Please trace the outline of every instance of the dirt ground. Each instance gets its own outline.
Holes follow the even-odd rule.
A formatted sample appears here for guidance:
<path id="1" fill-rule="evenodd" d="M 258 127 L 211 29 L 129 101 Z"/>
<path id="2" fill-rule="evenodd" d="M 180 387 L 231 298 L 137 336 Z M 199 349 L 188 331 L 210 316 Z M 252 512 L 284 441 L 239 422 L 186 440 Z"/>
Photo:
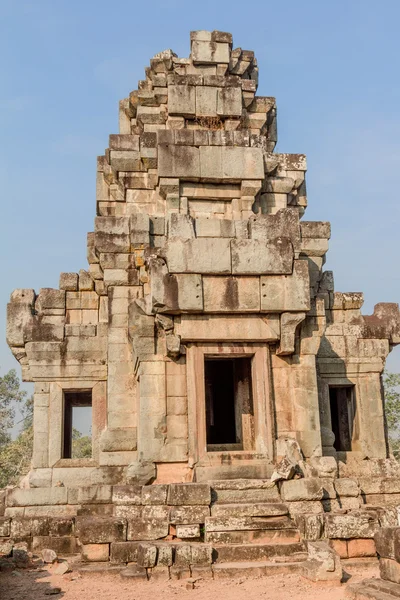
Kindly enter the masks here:
<path id="1" fill-rule="evenodd" d="M 336 587 L 325 584 L 314 584 L 295 574 L 253 578 L 239 578 L 228 580 L 198 580 L 193 590 L 187 590 L 185 580 L 180 581 L 148 582 L 122 578 L 117 574 L 80 575 L 76 573 L 68 573 L 63 576 L 52 574 L 57 565 L 44 567 L 40 570 L 22 570 L 0 573 L 0 600 L 46 600 L 50 598 L 68 600 L 164 600 L 170 597 L 177 597 L 181 600 L 255 600 L 263 597 L 272 600 L 341 600 L 345 598 L 345 591 L 348 584 L 367 578 L 378 577 L 378 567 L 360 568 L 346 568 L 348 582 Z M 49 596 L 50 589 L 61 588 L 61 593 Z"/>

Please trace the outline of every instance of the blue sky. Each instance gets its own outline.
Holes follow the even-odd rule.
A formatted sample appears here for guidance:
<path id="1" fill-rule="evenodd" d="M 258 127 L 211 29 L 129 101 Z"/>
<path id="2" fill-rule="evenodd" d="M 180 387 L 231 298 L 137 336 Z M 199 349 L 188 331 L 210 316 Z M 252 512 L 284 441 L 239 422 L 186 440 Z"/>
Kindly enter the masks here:
<path id="1" fill-rule="evenodd" d="M 400 99 L 398 25 L 400 21 L 400 3 L 395 0 L 337 0 L 330 2 L 311 0 L 276 2 L 253 0 L 250 4 L 233 0 L 193 2 L 180 0 L 141 2 L 90 0 L 37 0 L 29 2 L 1 0 L 0 46 L 2 61 L 0 92 L 0 173 L 1 177 L 0 296 L 0 374 L 17 365 L 5 343 L 5 308 L 10 292 L 17 287 L 58 287 L 59 271 L 77 271 L 86 266 L 86 232 L 92 230 L 95 211 L 95 160 L 108 144 L 108 134 L 117 132 L 118 102 L 136 88 L 152 55 L 170 46 L 179 56 L 188 56 L 190 29 L 216 29 L 233 32 L 235 46 L 255 50 L 260 69 L 259 95 L 276 95 L 278 106 L 278 151 L 308 154 L 308 201 L 307 220 L 330 220 L 333 234 L 326 268 L 334 270 L 337 291 L 365 291 L 364 311 L 367 315 L 378 301 L 400 301 L 400 276 L 398 250 L 400 208 L 398 182 L 400 159 Z M 400 371 L 400 349 L 389 358 L 389 369 Z"/>

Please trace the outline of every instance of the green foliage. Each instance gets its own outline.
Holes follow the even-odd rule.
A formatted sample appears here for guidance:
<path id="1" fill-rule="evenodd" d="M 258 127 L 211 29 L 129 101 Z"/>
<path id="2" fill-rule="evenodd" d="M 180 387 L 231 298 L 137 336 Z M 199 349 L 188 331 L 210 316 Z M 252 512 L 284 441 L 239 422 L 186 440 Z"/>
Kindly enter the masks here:
<path id="1" fill-rule="evenodd" d="M 92 458 L 92 439 L 90 435 L 84 436 L 76 429 L 74 427 L 72 434 L 72 459 L 88 458 Z"/>
<path id="2" fill-rule="evenodd" d="M 16 485 L 22 477 L 29 471 L 31 462 L 33 442 L 33 427 L 31 426 L 21 432 L 16 439 L 3 446 L 0 451 L 0 488 L 10 485 Z"/>
<path id="3" fill-rule="evenodd" d="M 26 392 L 20 389 L 20 383 L 15 370 L 13 369 L 0 378 L 0 448 L 11 441 L 11 437 L 9 430 L 14 426 L 15 412 L 15 405 L 21 403 L 26 397 Z"/>
<path id="4" fill-rule="evenodd" d="M 388 436 L 392 452 L 397 459 L 400 459 L 400 374 L 388 373 L 386 370 L 383 375 L 383 381 L 385 401 L 385 411 L 388 430 Z"/>

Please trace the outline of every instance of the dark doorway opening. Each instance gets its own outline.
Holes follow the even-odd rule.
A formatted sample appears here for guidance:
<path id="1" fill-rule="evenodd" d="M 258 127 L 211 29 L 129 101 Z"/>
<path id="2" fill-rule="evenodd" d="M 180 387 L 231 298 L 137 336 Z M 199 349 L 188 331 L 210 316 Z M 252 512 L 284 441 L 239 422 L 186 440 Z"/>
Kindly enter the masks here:
<path id="1" fill-rule="evenodd" d="M 205 358 L 205 385 L 206 407 L 206 428 L 207 450 L 212 451 L 237 450 L 252 450 L 254 446 L 254 418 L 251 373 L 251 358 L 247 357 L 232 358 Z"/>
<path id="2" fill-rule="evenodd" d="M 72 391 L 64 392 L 63 446 L 63 458 L 90 458 L 92 454 L 91 447 L 91 438 L 90 429 L 85 432 L 81 430 L 85 429 L 84 424 L 91 423 L 92 401 L 92 394 L 90 390 L 88 391 Z"/>
<path id="3" fill-rule="evenodd" d="M 354 386 L 339 386 L 341 387 L 330 386 L 329 390 L 332 430 L 335 436 L 334 448 L 338 451 L 352 451 L 352 442 L 355 411 Z"/>

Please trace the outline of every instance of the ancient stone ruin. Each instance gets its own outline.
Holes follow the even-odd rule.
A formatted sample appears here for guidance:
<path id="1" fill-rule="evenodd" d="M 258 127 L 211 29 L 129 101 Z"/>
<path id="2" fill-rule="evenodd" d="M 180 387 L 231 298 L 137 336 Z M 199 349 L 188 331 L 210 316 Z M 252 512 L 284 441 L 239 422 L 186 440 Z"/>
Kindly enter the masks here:
<path id="1" fill-rule="evenodd" d="M 181 577 L 202 567 L 217 577 L 232 573 L 231 561 L 255 560 L 258 569 L 268 569 L 270 558 L 286 556 L 288 569 L 339 574 L 336 557 L 376 556 L 374 533 L 381 527 L 398 525 L 396 503 L 400 503 L 400 467 L 388 454 L 381 376 L 388 353 L 400 340 L 400 312 L 397 304 L 377 304 L 371 316 L 362 315 L 363 294 L 335 292 L 332 272 L 323 270 L 330 234 L 330 223 L 306 221 L 305 155 L 274 153 L 277 135 L 275 98 L 257 96 L 258 68 L 253 51 L 232 48 L 232 35 L 222 32 L 192 31 L 190 58 L 179 58 L 169 49 L 153 57 L 137 90 L 120 102 L 120 133 L 110 136 L 109 147 L 97 163 L 97 213 L 93 232 L 88 234 L 88 270 L 61 274 L 59 289 L 15 290 L 8 305 L 7 342 L 22 367 L 23 380 L 35 382 L 33 467 L 21 486 L 3 493 L 2 544 L 26 541 L 32 549 L 51 548 L 68 554 L 80 550 L 84 560 L 127 563 Z M 74 416 L 83 406 L 92 411 L 92 457 L 75 458 L 73 448 Z"/>

